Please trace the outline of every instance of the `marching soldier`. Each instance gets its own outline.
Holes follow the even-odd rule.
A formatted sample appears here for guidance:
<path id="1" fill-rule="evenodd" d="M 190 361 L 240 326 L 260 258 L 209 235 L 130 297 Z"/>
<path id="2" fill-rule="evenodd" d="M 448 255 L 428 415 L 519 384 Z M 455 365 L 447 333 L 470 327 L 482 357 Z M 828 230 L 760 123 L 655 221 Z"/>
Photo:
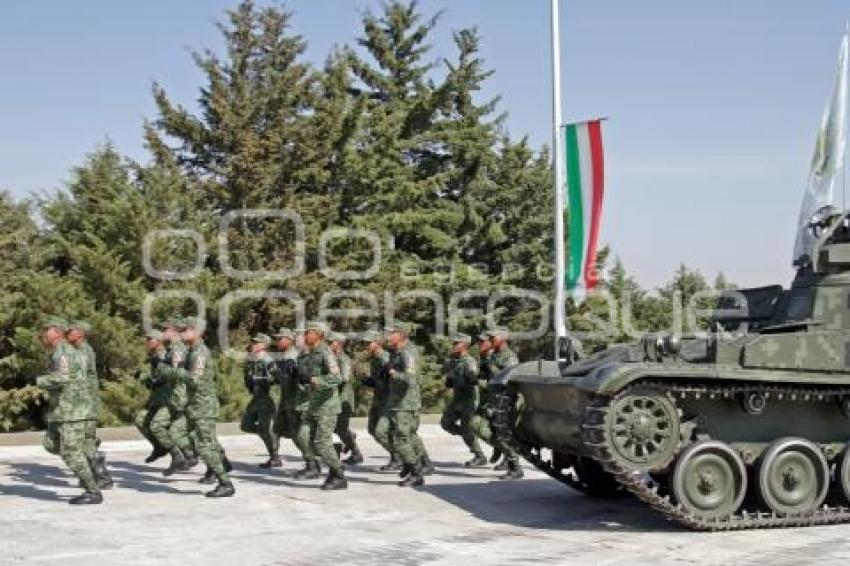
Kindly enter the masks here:
<path id="1" fill-rule="evenodd" d="M 296 404 L 299 386 L 297 375 L 297 361 L 299 353 L 295 343 L 295 334 L 289 329 L 283 328 L 273 335 L 277 352 L 279 357 L 273 367 L 274 376 L 280 386 L 281 394 L 277 413 L 274 424 L 276 436 L 291 439 L 306 461 L 305 450 L 310 451 L 298 443 L 299 414 L 296 410 Z"/>
<path id="2" fill-rule="evenodd" d="M 156 330 L 146 333 L 146 346 L 148 353 L 149 372 L 144 375 L 139 370 L 135 376 L 151 391 L 146 406 L 137 416 L 135 423 L 139 431 L 155 447 L 152 453 L 146 460 L 147 464 L 154 461 L 164 454 L 171 455 L 171 463 L 168 470 L 181 471 L 187 469 L 188 463 L 183 453 L 176 444 L 172 432 L 172 414 L 169 404 L 171 388 L 168 382 L 169 365 L 162 333 Z"/>
<path id="3" fill-rule="evenodd" d="M 279 454 L 279 439 L 275 429 L 274 421 L 277 411 L 277 403 L 279 399 L 279 389 L 274 373 L 274 363 L 267 350 L 271 342 L 271 338 L 265 334 L 260 333 L 253 337 L 250 348 L 249 356 L 246 362 L 244 379 L 246 387 L 252 392 L 252 397 L 241 423 L 241 431 L 248 433 L 257 434 L 263 442 L 269 454 L 268 461 L 260 465 L 261 469 L 282 468 L 283 464 Z"/>
<path id="4" fill-rule="evenodd" d="M 327 490 L 339 490 L 348 488 L 343 468 L 333 444 L 333 435 L 341 409 L 339 394 L 339 387 L 342 383 L 342 378 L 336 358 L 324 341 L 324 337 L 328 332 L 327 326 L 320 322 L 314 322 L 307 325 L 304 344 L 305 348 L 298 360 L 298 373 L 300 383 L 310 388 L 308 408 L 301 424 L 302 435 L 310 438 L 312 450 L 330 470 L 322 489 Z"/>
<path id="5" fill-rule="evenodd" d="M 417 433 L 420 424 L 419 413 L 421 408 L 420 387 L 418 377 L 418 355 L 414 346 L 409 340 L 409 328 L 405 325 L 397 324 L 388 328 L 388 343 L 391 349 L 388 365 L 388 408 L 390 412 L 391 438 L 392 446 L 398 453 L 402 462 L 402 481 L 398 484 L 403 487 L 417 487 L 424 484 L 423 471 L 423 444 Z"/>
<path id="6" fill-rule="evenodd" d="M 336 427 L 335 432 L 342 442 L 345 451 L 349 453 L 349 457 L 345 460 L 346 464 L 355 465 L 363 463 L 364 458 L 356 442 L 356 434 L 350 429 L 350 422 L 355 410 L 355 397 L 354 384 L 351 378 L 352 370 L 352 363 L 351 359 L 344 350 L 345 336 L 333 331 L 328 337 L 331 350 L 337 359 L 342 380 L 339 390 L 341 410 Z"/>
<path id="7" fill-rule="evenodd" d="M 518 358 L 508 345 L 508 333 L 501 331 L 494 331 L 487 334 L 491 340 L 491 351 L 482 361 L 482 369 L 489 379 L 487 386 L 488 396 L 499 392 L 501 387 L 492 380 L 505 370 L 518 365 Z M 472 425 L 477 437 L 494 446 L 495 450 L 505 454 L 505 474 L 499 479 L 510 480 L 516 480 L 524 477 L 518 454 L 509 446 L 498 441 L 493 431 L 490 419 L 490 409 L 488 405 L 483 414 L 479 412 L 473 420 Z M 501 468 L 497 466 L 497 470 Z"/>
<path id="8" fill-rule="evenodd" d="M 309 418 L 309 411 L 312 389 L 309 384 L 302 380 L 300 372 L 301 359 L 307 352 L 305 340 L 305 329 L 300 328 L 295 330 L 295 346 L 298 351 L 298 358 L 296 362 L 296 375 L 297 387 L 295 397 L 295 417 L 294 421 L 297 425 L 294 434 L 293 442 L 302 453 L 305 461 L 305 467 L 297 472 L 294 477 L 301 480 L 309 480 L 319 478 L 322 472 L 319 456 L 315 453 L 310 433 Z"/>
<path id="9" fill-rule="evenodd" d="M 472 420 L 478 408 L 479 399 L 478 386 L 478 365 L 468 351 L 472 340 L 468 335 L 459 334 L 452 339 L 453 345 L 453 352 L 448 364 L 446 380 L 446 386 L 452 390 L 452 397 L 442 416 L 441 423 L 442 428 L 450 434 L 460 436 L 473 454 L 473 458 L 464 465 L 468 467 L 483 467 L 487 465 L 487 460 L 482 451 L 472 427 Z"/>
<path id="10" fill-rule="evenodd" d="M 488 331 L 479 335 L 478 340 L 479 368 L 479 380 L 482 384 L 479 388 L 479 408 L 476 416 L 473 422 L 473 428 L 475 431 L 480 424 L 479 419 L 483 419 L 489 424 L 490 398 L 490 392 L 487 386 L 491 376 L 491 369 L 490 360 L 492 356 L 492 348 L 491 335 Z M 494 470 L 499 471 L 503 471 L 507 470 L 507 464 L 506 460 L 501 460 L 503 455 L 501 450 L 498 446 L 494 446 L 492 455 L 490 459 L 490 464 L 496 464 Z M 490 445 L 490 440 L 479 437 Z"/>
<path id="11" fill-rule="evenodd" d="M 197 465 L 198 459 L 191 435 L 189 421 L 186 413 L 189 397 L 187 384 L 181 377 L 179 370 L 186 367 L 187 349 L 181 338 L 181 333 L 185 328 L 185 320 L 181 317 L 172 317 L 163 324 L 161 335 L 165 351 L 163 364 L 159 366 L 165 379 L 166 393 L 165 397 L 170 419 L 168 426 L 168 435 L 173 444 L 171 464 L 162 473 L 166 477 L 178 472 L 187 470 Z M 154 461 L 156 454 L 152 454 L 145 462 Z"/>
<path id="12" fill-rule="evenodd" d="M 43 322 L 41 340 L 44 346 L 50 350 L 51 356 L 48 373 L 36 378 L 37 385 L 48 392 L 47 430 L 44 440 L 44 447 L 49 453 L 58 454 L 83 485 L 85 492 L 69 501 L 72 505 L 100 504 L 103 500 L 102 494 L 86 452 L 88 443 L 86 422 L 91 415 L 91 388 L 84 369 L 78 362 L 79 358 L 64 338 L 69 324 L 59 317 L 49 317 Z"/>
<path id="13" fill-rule="evenodd" d="M 187 414 L 193 433 L 198 453 L 208 468 L 208 473 L 202 481 L 208 481 L 207 476 L 213 476 L 218 482 L 217 488 L 205 495 L 212 498 L 230 497 L 234 495 L 235 489 L 225 467 L 226 458 L 216 436 L 216 422 L 219 412 L 219 404 L 216 383 L 215 367 L 209 350 L 202 339 L 204 321 L 193 317 L 185 320 L 186 327 L 182 335 L 183 341 L 189 348 L 185 366 L 175 369 L 176 374 L 187 384 L 189 398 Z"/>
<path id="14" fill-rule="evenodd" d="M 373 394 L 368 415 L 368 431 L 378 444 L 390 454 L 390 461 L 378 469 L 383 472 L 396 471 L 401 470 L 402 465 L 397 453 L 392 446 L 390 438 L 390 414 L 387 403 L 388 391 L 388 372 L 389 353 L 385 351 L 381 334 L 377 332 L 369 332 L 363 338 L 368 343 L 369 365 L 369 375 L 361 381 L 363 385 L 373 389 Z"/>
<path id="15" fill-rule="evenodd" d="M 69 328 L 66 338 L 69 344 L 75 349 L 78 356 L 78 361 L 86 376 L 89 387 L 90 401 L 88 418 L 85 422 L 86 426 L 86 453 L 97 481 L 101 489 L 112 489 L 113 481 L 106 465 L 106 454 L 98 449 L 100 442 L 97 436 L 97 420 L 101 404 L 99 382 L 97 372 L 96 354 L 87 339 L 87 335 L 91 330 L 91 325 L 84 321 L 74 321 L 69 324 Z"/>

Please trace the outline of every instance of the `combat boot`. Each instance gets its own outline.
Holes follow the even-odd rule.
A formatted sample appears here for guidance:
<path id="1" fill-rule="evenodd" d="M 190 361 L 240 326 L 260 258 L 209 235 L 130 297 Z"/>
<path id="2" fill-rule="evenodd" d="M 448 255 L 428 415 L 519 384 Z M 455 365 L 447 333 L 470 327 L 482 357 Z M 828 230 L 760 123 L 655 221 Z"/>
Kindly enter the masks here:
<path id="1" fill-rule="evenodd" d="M 344 462 L 350 465 L 358 465 L 364 463 L 364 458 L 358 447 L 354 446 L 351 450 L 351 454 Z"/>
<path id="2" fill-rule="evenodd" d="M 398 484 L 401 487 L 418 487 L 423 486 L 425 482 L 423 477 L 420 472 L 418 472 L 414 469 L 412 469 L 410 474 Z"/>
<path id="3" fill-rule="evenodd" d="M 88 505 L 101 504 L 103 500 L 102 494 L 98 491 L 92 491 L 86 490 L 84 493 L 69 500 L 69 504 L 74 505 Z"/>
<path id="4" fill-rule="evenodd" d="M 331 470 L 328 475 L 326 480 L 322 486 L 321 489 L 325 491 L 340 490 L 345 490 L 348 486 L 347 481 L 341 471 L 335 471 Z"/>
<path id="5" fill-rule="evenodd" d="M 509 464 L 507 460 L 508 459 L 502 459 L 502 461 L 497 464 L 494 468 L 495 471 L 507 471 L 509 468 Z"/>
<path id="6" fill-rule="evenodd" d="M 399 472 L 399 477 L 403 479 L 407 477 L 413 472 L 414 468 L 414 466 L 410 464 L 402 464 L 401 470 Z"/>
<path id="7" fill-rule="evenodd" d="M 308 460 L 306 463 L 304 468 L 296 473 L 294 477 L 299 480 L 311 480 L 319 478 L 321 474 L 320 469 L 316 461 L 312 460 Z"/>
<path id="8" fill-rule="evenodd" d="M 225 472 L 229 473 L 233 471 L 233 467 L 226 454 L 222 448 L 220 451 L 222 461 L 225 471 Z"/>
<path id="9" fill-rule="evenodd" d="M 487 460 L 481 452 L 479 452 L 468 462 L 463 464 L 468 468 L 482 468 L 487 465 Z"/>
<path id="10" fill-rule="evenodd" d="M 235 489 L 233 484 L 229 481 L 220 481 L 214 490 L 206 493 L 205 496 L 209 498 L 224 498 L 231 497 L 235 495 Z"/>
<path id="11" fill-rule="evenodd" d="M 272 456 L 268 461 L 259 465 L 260 468 L 264 469 L 279 468 L 283 467 L 283 462 L 279 456 Z"/>
<path id="12" fill-rule="evenodd" d="M 400 460 L 395 454 L 391 454 L 390 461 L 385 465 L 379 467 L 379 472 L 393 472 L 401 470 L 402 466 L 402 462 Z"/>
<path id="13" fill-rule="evenodd" d="M 523 471 L 519 464 L 514 462 L 507 462 L 507 472 L 498 479 L 509 481 L 522 479 L 524 475 Z"/>
<path id="14" fill-rule="evenodd" d="M 157 444 L 154 448 L 152 452 L 145 459 L 145 463 L 152 463 L 168 455 L 169 455 L 169 451 Z"/>
<path id="15" fill-rule="evenodd" d="M 114 483 L 110 473 L 106 465 L 106 456 L 104 452 L 98 451 L 95 456 L 92 468 L 100 489 L 110 489 L 113 487 Z"/>
<path id="16" fill-rule="evenodd" d="M 166 477 L 170 476 L 178 472 L 185 471 L 188 469 L 187 462 L 182 453 L 177 447 L 171 450 L 171 462 L 168 468 L 162 471 L 162 475 Z"/>
<path id="17" fill-rule="evenodd" d="M 481 468 L 487 466 L 488 462 L 484 455 L 480 453 L 477 453 L 472 460 L 465 463 L 465 467 L 470 468 Z"/>
<path id="18" fill-rule="evenodd" d="M 200 479 L 198 483 L 205 485 L 213 485 L 216 481 L 216 476 L 212 469 L 208 468 L 207 469 L 204 476 Z"/>
<path id="19" fill-rule="evenodd" d="M 495 448 L 492 455 L 491 456 L 490 461 L 489 459 L 490 464 L 496 464 L 501 460 L 503 455 L 501 450 L 499 448 Z"/>
<path id="20" fill-rule="evenodd" d="M 190 449 L 184 452 L 183 452 L 185 460 L 186 460 L 185 469 L 188 470 L 193 468 L 199 464 L 199 458 L 197 454 L 193 449 Z"/>
<path id="21" fill-rule="evenodd" d="M 421 476 L 428 476 L 432 475 L 437 472 L 435 468 L 427 455 L 423 455 L 420 462 L 421 464 Z"/>

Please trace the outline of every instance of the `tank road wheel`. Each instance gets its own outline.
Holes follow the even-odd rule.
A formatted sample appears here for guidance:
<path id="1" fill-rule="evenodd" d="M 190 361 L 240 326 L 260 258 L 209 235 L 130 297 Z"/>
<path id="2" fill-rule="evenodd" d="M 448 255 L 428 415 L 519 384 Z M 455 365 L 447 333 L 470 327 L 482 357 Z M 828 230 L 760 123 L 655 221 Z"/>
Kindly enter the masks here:
<path id="1" fill-rule="evenodd" d="M 838 486 L 840 487 L 841 493 L 846 501 L 850 503 L 850 443 L 848 443 L 840 460 L 840 468 L 838 468 L 839 477 L 837 479 Z"/>
<path id="2" fill-rule="evenodd" d="M 651 391 L 635 390 L 615 399 L 611 404 L 606 423 L 606 434 L 612 454 L 619 462 L 627 467 L 641 471 L 661 471 L 668 467 L 675 456 L 680 443 L 680 421 L 678 412 L 672 401 L 665 396 Z"/>
<path id="3" fill-rule="evenodd" d="M 691 514 L 706 519 L 718 519 L 730 516 L 741 506 L 747 490 L 747 474 L 745 465 L 741 457 L 724 442 L 709 440 L 693 444 L 681 454 L 675 467 L 672 483 L 672 489 L 677 501 Z"/>
<path id="4" fill-rule="evenodd" d="M 825 500 L 829 485 L 829 468 L 823 453 L 815 444 L 803 439 L 788 438 L 775 441 L 763 456 L 758 473 L 758 485 L 760 498 L 771 510 L 781 515 L 800 515 L 815 511 Z"/>

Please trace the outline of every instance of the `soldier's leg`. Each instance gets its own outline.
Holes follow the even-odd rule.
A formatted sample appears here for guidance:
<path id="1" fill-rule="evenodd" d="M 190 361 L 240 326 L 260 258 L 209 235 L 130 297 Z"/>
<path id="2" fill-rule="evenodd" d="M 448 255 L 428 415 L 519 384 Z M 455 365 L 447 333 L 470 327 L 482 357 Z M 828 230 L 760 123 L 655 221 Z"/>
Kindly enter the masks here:
<path id="1" fill-rule="evenodd" d="M 305 412 L 296 412 L 294 425 L 295 433 L 293 441 L 296 446 L 302 454 L 305 460 L 310 460 L 316 457 L 311 444 L 310 424 Z"/>
<path id="2" fill-rule="evenodd" d="M 422 477 L 422 458 L 417 446 L 417 419 L 415 413 L 411 411 L 394 411 L 391 416 L 391 425 L 393 445 L 398 452 L 403 464 L 402 476 L 406 478 L 399 484 L 403 486 L 418 486 L 425 482 Z"/>
<path id="3" fill-rule="evenodd" d="M 473 421 L 475 417 L 474 411 L 467 411 L 461 415 L 460 422 L 461 435 L 465 443 L 470 449 L 473 454 L 473 458 L 464 464 L 468 467 L 483 467 L 487 465 L 488 461 L 482 450 L 479 442 L 474 430 Z"/>
<path id="4" fill-rule="evenodd" d="M 61 423 L 59 430 L 59 448 L 61 458 L 82 483 L 87 492 L 94 493 L 99 493 L 100 489 L 93 473 L 90 462 L 86 454 L 86 426 L 84 422 Z"/>
<path id="5" fill-rule="evenodd" d="M 456 436 L 461 434 L 461 429 L 458 423 L 460 416 L 453 403 L 449 403 L 446 407 L 440 421 L 440 425 L 443 430 L 448 433 Z"/>
<path id="6" fill-rule="evenodd" d="M 150 415 L 148 429 L 155 441 L 166 450 L 170 451 L 175 445 L 170 429 L 172 423 L 171 414 L 167 407 L 163 406 L 149 412 Z"/>
<path id="7" fill-rule="evenodd" d="M 157 409 L 153 408 L 144 409 L 138 413 L 135 420 L 135 424 L 138 430 L 153 447 L 151 454 L 145 460 L 146 463 L 151 463 L 168 454 L 168 450 L 160 444 L 156 437 L 151 429 L 151 423 L 156 413 Z"/>
<path id="8" fill-rule="evenodd" d="M 274 418 L 276 411 L 273 399 L 269 398 L 259 407 L 258 414 L 258 432 L 269 454 L 269 461 L 267 463 L 276 467 L 280 464 L 279 455 L 279 437 L 275 430 Z"/>
<path id="9" fill-rule="evenodd" d="M 240 423 L 240 428 L 243 433 L 256 434 L 259 432 L 258 423 L 259 418 L 258 413 L 258 406 L 257 408 L 258 399 L 252 396 L 243 416 Z"/>
<path id="10" fill-rule="evenodd" d="M 419 455 L 423 470 L 423 475 L 430 475 L 435 471 L 424 443 L 421 437 L 418 433 L 421 423 L 421 418 L 419 413 L 415 411 L 414 416 L 415 432 L 414 440 L 414 444 Z"/>
<path id="11" fill-rule="evenodd" d="M 364 459 L 356 441 L 356 435 L 351 429 L 350 425 L 353 409 L 347 404 L 343 404 L 343 409 L 337 420 L 335 432 L 339 437 L 345 447 L 349 450 L 350 454 L 345 463 L 354 465 L 362 463 Z"/>
<path id="12" fill-rule="evenodd" d="M 156 447 L 156 440 L 153 436 L 149 428 L 150 418 L 152 418 L 151 412 L 147 409 L 141 409 L 136 415 L 134 422 L 135 425 L 138 430 L 147 441 Z"/>
<path id="13" fill-rule="evenodd" d="M 60 455 L 60 424 L 51 422 L 47 424 L 47 426 L 43 440 L 43 446 L 48 453 L 55 455 Z"/>
<path id="14" fill-rule="evenodd" d="M 418 469 L 420 465 L 420 455 L 417 447 L 413 412 L 409 411 L 394 411 L 391 416 L 391 426 L 393 447 L 396 449 L 404 465 L 414 469 Z"/>
<path id="15" fill-rule="evenodd" d="M 464 442 L 476 457 L 480 456 L 484 456 L 478 439 L 474 433 L 472 426 L 472 420 L 475 413 L 467 412 L 460 416 L 459 424 L 460 434 Z"/>
<path id="16" fill-rule="evenodd" d="M 170 438 L 174 446 L 181 450 L 187 456 L 194 451 L 190 432 L 188 419 L 185 413 L 172 410 L 169 410 L 169 416 L 170 420 L 168 430 Z"/>
<path id="17" fill-rule="evenodd" d="M 229 482 L 229 477 L 225 469 L 219 444 L 216 437 L 215 425 L 215 421 L 211 419 L 202 419 L 194 422 L 194 433 L 197 445 L 198 453 L 202 460 L 215 475 L 220 482 Z"/>
<path id="18" fill-rule="evenodd" d="M 274 430 L 278 437 L 292 439 L 292 432 L 289 427 L 290 425 L 287 414 L 288 410 L 283 403 L 278 403 L 277 410 L 274 420 Z"/>
<path id="19" fill-rule="evenodd" d="M 300 411 L 295 413 L 295 433 L 293 437 L 293 442 L 302 454 L 305 461 L 305 467 L 294 475 L 298 479 L 314 479 L 318 477 L 320 473 L 317 458 L 312 445 L 312 433 L 310 421 L 306 413 Z"/>
<path id="20" fill-rule="evenodd" d="M 97 437 L 97 422 L 95 419 L 85 420 L 86 430 L 86 452 L 89 457 L 93 459 L 97 457 L 97 450 L 98 446 Z"/>
<path id="21" fill-rule="evenodd" d="M 374 428 L 372 435 L 378 444 L 388 452 L 393 455 L 394 451 L 390 435 L 390 416 L 385 412 L 378 412 Z"/>
<path id="22" fill-rule="evenodd" d="M 342 472 L 342 466 L 337 453 L 333 445 L 333 434 L 337 420 L 337 415 L 309 416 L 312 448 L 317 457 L 333 472 Z"/>
<path id="23" fill-rule="evenodd" d="M 309 419 L 313 449 L 320 459 L 328 468 L 328 475 L 322 489 L 327 490 L 347 489 L 347 482 L 344 477 L 343 467 L 333 443 L 333 435 L 338 419 L 338 415 L 322 415 L 314 416 L 310 415 Z"/>
<path id="24" fill-rule="evenodd" d="M 193 434 L 196 440 L 196 446 L 202 459 L 207 466 L 209 473 L 218 480 L 218 484 L 214 490 L 206 493 L 206 497 L 214 498 L 229 497 L 235 495 L 235 489 L 229 477 L 226 458 L 216 436 L 216 423 L 214 419 L 193 420 L 194 430 Z"/>

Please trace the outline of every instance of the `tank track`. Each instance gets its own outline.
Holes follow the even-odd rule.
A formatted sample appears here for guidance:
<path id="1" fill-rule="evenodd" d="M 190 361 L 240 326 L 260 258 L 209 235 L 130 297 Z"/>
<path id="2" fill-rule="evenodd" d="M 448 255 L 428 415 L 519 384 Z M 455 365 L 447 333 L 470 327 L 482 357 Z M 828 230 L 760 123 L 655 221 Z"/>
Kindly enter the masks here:
<path id="1" fill-rule="evenodd" d="M 667 519 L 691 530 L 706 531 L 737 531 L 742 530 L 792 528 L 850 523 L 850 507 L 834 506 L 827 503 L 816 511 L 805 515 L 783 516 L 773 513 L 741 511 L 728 517 L 708 520 L 692 514 L 682 506 L 673 501 L 671 495 L 663 493 L 661 487 L 647 474 L 621 466 L 613 457 L 603 433 L 603 425 L 584 424 L 583 429 L 584 442 L 591 449 L 593 458 L 629 492 Z M 850 395 L 850 387 L 808 387 L 765 385 L 714 385 L 643 381 L 631 387 L 653 387 L 666 392 L 671 401 L 688 398 L 728 399 L 749 393 L 762 393 L 769 399 L 809 402 L 835 402 Z M 508 435 L 513 437 L 511 419 L 516 396 L 505 393 L 498 403 L 499 411 L 494 417 L 494 424 L 503 442 L 508 442 L 524 456 L 528 450 L 518 446 L 517 440 L 510 441 L 504 437 Z M 613 397 L 600 397 L 586 409 L 585 423 L 603 423 Z M 571 483 L 562 479 L 564 475 L 561 471 L 551 473 L 543 468 L 539 468 L 559 481 L 573 487 Z M 529 460 L 533 465 L 538 466 L 538 461 Z"/>
<path id="2" fill-rule="evenodd" d="M 573 470 L 566 473 L 551 462 L 544 459 L 540 453 L 524 445 L 518 441 L 513 431 L 512 419 L 517 398 L 516 394 L 506 390 L 497 394 L 491 394 L 491 422 L 498 442 L 509 447 L 540 471 L 559 482 L 579 492 L 589 495 L 594 491 L 588 483 L 582 481 Z"/>

